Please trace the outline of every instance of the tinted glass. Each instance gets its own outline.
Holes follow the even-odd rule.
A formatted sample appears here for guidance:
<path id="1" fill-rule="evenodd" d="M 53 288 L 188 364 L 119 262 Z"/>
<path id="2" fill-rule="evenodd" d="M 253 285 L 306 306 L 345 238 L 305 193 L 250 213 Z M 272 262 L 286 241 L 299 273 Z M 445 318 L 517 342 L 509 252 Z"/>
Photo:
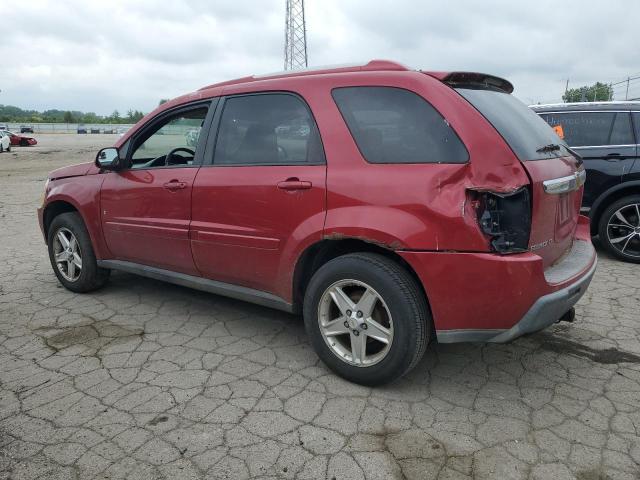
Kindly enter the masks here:
<path id="1" fill-rule="evenodd" d="M 564 139 L 569 145 L 575 147 L 588 146 L 621 145 L 634 143 L 629 113 L 623 112 L 567 112 L 563 113 L 545 113 L 540 115 L 553 127 L 560 127 L 564 135 Z"/>
<path id="2" fill-rule="evenodd" d="M 460 88 L 456 90 L 476 108 L 495 128 L 505 140 L 521 161 L 554 158 L 569 154 L 565 149 L 538 151 L 542 147 L 552 144 L 565 145 L 552 128 L 528 107 L 515 97 L 507 93 L 491 90 Z"/>
<path id="3" fill-rule="evenodd" d="M 640 144 L 640 112 L 635 112 L 631 115 L 633 115 L 633 121 L 635 129 L 635 143 Z"/>
<path id="4" fill-rule="evenodd" d="M 166 166 L 188 166 L 193 164 L 200 132 L 208 111 L 208 107 L 202 107 L 173 115 L 157 125 L 150 135 L 146 134 L 146 139 L 135 140 L 138 145 L 134 150 L 131 157 L 131 169 L 142 169 Z M 177 148 L 182 149 L 172 154 L 167 160 L 167 154 Z"/>
<path id="5" fill-rule="evenodd" d="M 445 119 L 427 102 L 417 94 L 403 89 L 388 87 L 347 87 L 334 89 L 332 95 L 363 157 L 370 163 L 464 163 L 468 161 L 468 151 Z"/>
<path id="6" fill-rule="evenodd" d="M 304 102 L 295 96 L 286 94 L 263 94 L 229 98 L 225 101 L 214 156 L 214 164 L 231 165 L 279 165 L 316 164 L 324 162 L 324 155 L 318 130 L 309 110 Z"/>

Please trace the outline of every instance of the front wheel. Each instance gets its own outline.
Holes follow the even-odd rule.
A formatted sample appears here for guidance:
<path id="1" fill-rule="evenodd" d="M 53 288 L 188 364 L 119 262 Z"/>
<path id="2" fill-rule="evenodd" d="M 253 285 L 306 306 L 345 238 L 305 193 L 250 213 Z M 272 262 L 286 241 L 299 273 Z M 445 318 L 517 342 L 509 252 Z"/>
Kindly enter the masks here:
<path id="1" fill-rule="evenodd" d="M 59 214 L 52 221 L 48 231 L 48 247 L 50 260 L 55 274 L 62 285 L 69 290 L 80 293 L 87 292 L 99 288 L 105 284 L 109 276 L 110 270 L 98 267 L 90 238 L 83 221 L 79 214 L 74 212 Z"/>
<path id="2" fill-rule="evenodd" d="M 625 261 L 635 263 L 640 263 L 640 195 L 631 195 L 620 199 L 614 202 L 604 210 L 600 219 L 598 232 L 601 243 L 611 254 Z"/>
<path id="3" fill-rule="evenodd" d="M 424 293 L 410 274 L 397 263 L 381 255 L 368 253 L 356 253 L 342 256 L 327 262 L 313 276 L 306 291 L 304 303 L 304 316 L 306 329 L 314 349 L 329 368 L 339 375 L 353 382 L 366 385 L 379 385 L 397 379 L 413 368 L 423 355 L 429 340 L 431 329 L 431 318 Z"/>

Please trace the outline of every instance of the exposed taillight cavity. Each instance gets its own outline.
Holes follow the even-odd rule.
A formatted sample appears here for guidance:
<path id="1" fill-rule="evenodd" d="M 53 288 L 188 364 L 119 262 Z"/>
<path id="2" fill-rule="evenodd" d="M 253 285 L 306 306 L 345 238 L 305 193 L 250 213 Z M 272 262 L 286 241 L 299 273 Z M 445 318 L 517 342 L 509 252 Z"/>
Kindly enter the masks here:
<path id="1" fill-rule="evenodd" d="M 488 238 L 492 250 L 503 254 L 527 251 L 531 229 L 531 208 L 530 193 L 528 187 L 524 187 L 509 193 L 485 191 L 475 191 L 478 222 L 482 231 Z"/>

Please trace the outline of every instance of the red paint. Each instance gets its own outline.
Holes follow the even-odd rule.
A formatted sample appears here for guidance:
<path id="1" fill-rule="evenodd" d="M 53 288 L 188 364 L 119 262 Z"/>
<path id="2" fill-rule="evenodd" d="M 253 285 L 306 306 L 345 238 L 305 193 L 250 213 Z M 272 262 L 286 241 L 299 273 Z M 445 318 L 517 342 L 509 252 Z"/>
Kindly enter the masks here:
<path id="1" fill-rule="evenodd" d="M 260 290 L 270 291 L 286 298 L 291 295 L 290 281 L 282 280 L 290 277 L 292 268 L 301 250 L 322 239 L 322 230 L 325 214 L 325 165 L 313 166 L 205 166 L 200 169 L 194 184 L 191 232 L 193 257 L 198 268 L 203 276 Z M 278 188 L 279 183 L 293 177 L 311 184 L 311 188 L 291 191 Z"/>
<path id="2" fill-rule="evenodd" d="M 538 298 L 565 287 L 584 275 L 590 270 L 596 257 L 576 276 L 560 284 L 548 284 L 544 276 L 544 261 L 541 256 L 530 252 L 503 256 L 483 253 L 407 252 L 398 252 L 412 266 L 423 283 L 434 318 L 436 329 L 440 331 L 452 329 L 509 329 L 522 317 Z M 580 222 L 573 238 L 591 242 L 588 217 L 580 216 Z"/>
<path id="3" fill-rule="evenodd" d="M 37 140 L 35 138 L 29 137 L 11 132 L 5 132 L 9 134 L 10 140 L 10 145 L 23 146 L 32 146 L 37 144 Z M 23 145 L 25 141 L 28 145 Z"/>
<path id="4" fill-rule="evenodd" d="M 128 170 L 108 173 L 102 186 L 101 193 L 102 223 L 104 238 L 113 258 L 135 262 L 172 270 L 193 275 L 197 273 L 191 253 L 189 237 L 189 228 L 191 213 L 191 197 L 193 181 L 197 172 L 197 168 L 160 168 L 143 170 Z M 172 184 L 185 183 L 184 188 L 172 188 Z"/>
<path id="5" fill-rule="evenodd" d="M 577 167 L 573 157 L 521 163 L 494 128 L 465 99 L 438 79 L 446 78 L 447 73 L 425 75 L 392 63 L 380 62 L 361 67 L 265 78 L 248 77 L 207 87 L 161 105 L 116 142 L 121 147 L 147 123 L 165 110 L 198 100 L 235 94 L 268 91 L 289 91 L 300 95 L 311 108 L 323 141 L 327 164 L 311 166 L 213 166 L 125 171 L 100 174 L 94 166 L 85 164 L 56 170 L 52 175 L 44 208 L 56 201 L 69 201 L 84 217 L 98 257 L 128 260 L 270 292 L 293 302 L 295 266 L 304 251 L 324 239 L 358 238 L 397 252 L 415 271 L 425 288 L 438 330 L 472 328 L 510 328 L 539 297 L 564 286 L 546 284 L 543 270 L 563 255 L 575 237 L 589 239 L 588 225 L 578 215 L 582 190 L 568 196 L 544 194 L 542 181 L 574 173 Z M 419 164 L 395 165 L 369 164 L 363 159 L 332 98 L 332 88 L 365 85 L 402 87 L 423 96 L 444 116 L 466 146 L 471 160 L 466 164 Z M 551 246 L 532 252 L 508 255 L 491 254 L 488 240 L 480 230 L 470 190 L 509 192 L 525 186 L 533 196 L 530 246 L 552 239 Z"/>

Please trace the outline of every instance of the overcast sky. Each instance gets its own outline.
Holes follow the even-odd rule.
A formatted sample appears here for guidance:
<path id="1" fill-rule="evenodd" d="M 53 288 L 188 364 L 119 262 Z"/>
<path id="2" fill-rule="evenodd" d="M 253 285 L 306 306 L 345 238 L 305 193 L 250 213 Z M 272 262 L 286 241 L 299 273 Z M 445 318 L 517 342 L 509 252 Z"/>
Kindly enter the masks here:
<path id="1" fill-rule="evenodd" d="M 251 74 L 283 70 L 283 55 L 285 0 L 137 0 L 133 1 L 105 0 L 28 0 L 4 5 L 0 19 L 5 56 L 0 68 L 0 103 L 41 110 L 51 108 L 78 110 L 107 114 L 132 108 L 148 112 L 156 106 L 160 98 L 171 98 L 211 83 Z M 640 0 L 553 0 L 520 1 L 510 0 L 306 0 L 309 66 L 356 62 L 376 58 L 394 59 L 414 68 L 429 70 L 475 70 L 502 76 L 514 82 L 516 96 L 528 103 L 560 101 L 568 77 L 572 87 L 599 81 L 612 82 L 640 72 L 639 24 Z M 640 97 L 640 80 L 631 85 L 632 93 Z M 615 91 L 624 95 L 622 86 Z"/>

